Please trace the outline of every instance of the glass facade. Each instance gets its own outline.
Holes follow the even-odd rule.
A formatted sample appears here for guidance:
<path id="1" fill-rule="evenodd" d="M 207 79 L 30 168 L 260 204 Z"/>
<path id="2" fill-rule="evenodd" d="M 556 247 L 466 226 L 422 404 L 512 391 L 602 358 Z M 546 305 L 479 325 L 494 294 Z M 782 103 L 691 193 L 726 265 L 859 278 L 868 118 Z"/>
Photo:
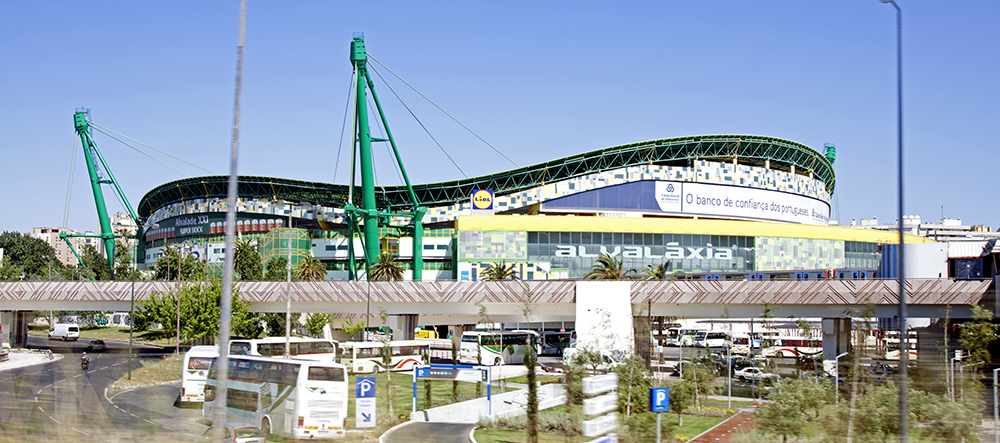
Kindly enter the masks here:
<path id="1" fill-rule="evenodd" d="M 553 270 L 566 270 L 570 278 L 580 278 L 589 273 L 600 254 L 606 254 L 622 259 L 624 268 L 640 270 L 650 266 L 657 266 L 669 261 L 669 271 L 698 272 L 742 272 L 754 269 L 754 238 L 742 236 L 678 234 L 565 232 L 527 232 L 527 261 L 532 262 L 548 262 Z"/>

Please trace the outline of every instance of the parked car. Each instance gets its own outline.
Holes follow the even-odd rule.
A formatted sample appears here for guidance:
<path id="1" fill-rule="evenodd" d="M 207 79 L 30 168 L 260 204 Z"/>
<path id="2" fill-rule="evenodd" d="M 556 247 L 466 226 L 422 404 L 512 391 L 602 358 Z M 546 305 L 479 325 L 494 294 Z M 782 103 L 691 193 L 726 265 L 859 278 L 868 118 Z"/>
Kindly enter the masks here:
<path id="1" fill-rule="evenodd" d="M 89 352 L 102 352 L 107 350 L 106 344 L 103 340 L 99 339 L 95 339 L 90 341 L 86 349 Z"/>
<path id="2" fill-rule="evenodd" d="M 246 443 L 266 443 L 266 439 L 261 430 L 252 424 L 246 423 L 226 423 L 223 425 L 224 431 L 223 442 Z M 211 426 L 200 436 L 193 441 L 196 443 L 214 442 L 211 438 L 216 426 Z"/>
<path id="3" fill-rule="evenodd" d="M 608 372 L 612 370 L 623 363 L 623 361 L 615 352 L 600 351 L 601 363 L 596 366 L 597 371 Z M 563 350 L 563 358 L 564 364 L 570 364 L 580 352 L 579 348 L 569 347 Z M 588 364 L 584 366 L 588 369 L 593 369 L 592 365 Z"/>
<path id="4" fill-rule="evenodd" d="M 734 372 L 733 376 L 741 381 L 748 382 L 768 382 L 780 380 L 780 375 L 766 372 L 761 369 L 753 367 L 750 367 Z"/>

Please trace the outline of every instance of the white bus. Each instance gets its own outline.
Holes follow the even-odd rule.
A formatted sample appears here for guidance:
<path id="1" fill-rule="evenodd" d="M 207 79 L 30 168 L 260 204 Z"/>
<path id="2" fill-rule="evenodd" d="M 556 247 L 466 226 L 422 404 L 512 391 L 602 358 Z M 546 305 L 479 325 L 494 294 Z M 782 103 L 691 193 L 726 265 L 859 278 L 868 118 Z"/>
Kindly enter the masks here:
<path id="1" fill-rule="evenodd" d="M 387 346 L 392 356 L 388 371 L 405 371 L 412 370 L 413 366 L 426 364 L 423 357 L 425 353 L 429 354 L 430 342 L 413 340 L 384 342 L 379 341 L 369 342 L 345 342 L 341 344 L 342 352 L 341 362 L 346 366 L 348 371 L 354 373 L 366 373 L 385 372 L 387 368 L 383 362 L 382 356 Z"/>
<path id="2" fill-rule="evenodd" d="M 575 346 L 576 342 L 576 331 L 564 332 L 547 331 L 542 334 L 541 353 L 543 355 L 557 355 L 561 356 L 566 348 Z"/>
<path id="3" fill-rule="evenodd" d="M 318 361 L 339 362 L 338 342 L 330 340 L 298 337 L 289 337 L 290 357 Z M 230 341 L 230 355 L 248 355 L 272 357 L 284 357 L 286 342 L 286 337 L 266 337 L 259 339 L 234 339 Z"/>
<path id="4" fill-rule="evenodd" d="M 703 331 L 702 329 L 690 328 L 669 328 L 667 331 L 667 336 L 664 342 L 664 346 L 693 346 L 695 335 L 699 332 Z"/>
<path id="5" fill-rule="evenodd" d="M 214 358 L 219 355 L 217 346 L 194 346 L 184 355 L 181 378 L 181 383 L 180 402 L 199 403 L 204 401 L 204 388 L 206 384 L 207 375 Z"/>
<path id="6" fill-rule="evenodd" d="M 345 434 L 344 425 L 348 404 L 348 378 L 346 369 L 343 364 L 297 359 L 278 359 L 267 357 L 234 355 L 229 357 L 228 363 L 227 401 L 226 422 L 250 423 L 259 427 L 266 435 L 271 434 L 294 439 L 323 439 L 342 438 Z M 206 419 L 213 420 L 217 366 L 214 362 L 207 378 L 203 415 Z"/>
<path id="7" fill-rule="evenodd" d="M 703 348 L 705 347 L 712 348 L 727 348 L 731 346 L 732 340 L 729 332 L 721 331 L 699 331 L 695 333 L 695 335 L 691 346 Z"/>
<path id="8" fill-rule="evenodd" d="M 525 352 L 529 346 L 534 348 L 536 355 L 540 353 L 540 337 L 538 333 L 533 331 L 507 331 L 499 332 L 469 331 L 463 333 L 459 357 L 461 363 L 466 364 L 500 365 L 507 364 L 519 364 L 523 363 Z M 477 361 L 477 354 L 480 358 Z"/>
<path id="9" fill-rule="evenodd" d="M 780 358 L 791 357 L 814 356 L 823 353 L 822 342 L 820 339 L 809 339 L 799 336 L 781 336 L 777 337 L 769 338 L 770 346 L 764 347 L 761 352 L 762 356 Z"/>

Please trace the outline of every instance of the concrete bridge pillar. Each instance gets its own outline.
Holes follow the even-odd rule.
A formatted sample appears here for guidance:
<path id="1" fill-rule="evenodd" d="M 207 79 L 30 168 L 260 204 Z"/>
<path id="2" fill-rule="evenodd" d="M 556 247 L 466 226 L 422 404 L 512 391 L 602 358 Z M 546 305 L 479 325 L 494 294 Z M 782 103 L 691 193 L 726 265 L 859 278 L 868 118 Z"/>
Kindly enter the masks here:
<path id="1" fill-rule="evenodd" d="M 22 348 L 27 347 L 28 331 L 28 325 L 34 317 L 34 311 L 8 311 L 0 313 L 0 346 L 7 344 L 13 348 Z"/>
<path id="2" fill-rule="evenodd" d="M 419 318 L 419 314 L 399 314 L 397 323 L 402 332 L 399 337 L 396 337 L 397 340 L 413 340 L 415 336 L 415 330 L 418 326 Z"/>
<path id="3" fill-rule="evenodd" d="M 824 360 L 832 362 L 836 359 L 836 356 L 850 350 L 850 342 L 851 318 L 822 318 L 822 334 L 823 354 Z"/>

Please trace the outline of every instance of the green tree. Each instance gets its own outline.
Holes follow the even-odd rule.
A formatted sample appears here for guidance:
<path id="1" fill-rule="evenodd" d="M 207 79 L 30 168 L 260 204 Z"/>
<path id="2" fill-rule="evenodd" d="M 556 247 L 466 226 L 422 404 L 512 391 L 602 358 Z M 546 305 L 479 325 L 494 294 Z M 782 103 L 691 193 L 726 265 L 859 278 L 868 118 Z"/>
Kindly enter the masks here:
<path id="1" fill-rule="evenodd" d="M 528 391 L 526 399 L 526 413 L 527 417 L 526 434 L 526 443 L 538 443 L 539 421 L 538 396 L 538 387 L 536 378 L 537 358 L 533 346 L 527 346 L 524 357 L 524 365 L 527 370 Z"/>
<path id="2" fill-rule="evenodd" d="M 647 280 L 661 280 L 670 278 L 671 280 L 675 279 L 669 270 L 670 264 L 670 260 L 655 266 L 651 265 L 647 265 L 647 267 L 641 271 L 641 278 Z"/>
<path id="3" fill-rule="evenodd" d="M 259 314 L 259 317 L 263 325 L 264 330 L 268 336 L 284 336 L 286 331 L 286 313 L 282 312 L 269 312 Z M 301 316 L 301 313 L 291 312 L 289 322 L 292 327 L 291 334 L 295 336 L 295 325 L 299 324 Z"/>
<path id="4" fill-rule="evenodd" d="M 48 263 L 42 256 L 56 257 L 54 248 L 45 241 L 23 234 L 15 232 L 4 232 L 0 237 L 0 249 L 4 249 L 4 257 L 10 259 L 11 266 L 21 268 L 26 279 L 42 279 L 48 273 Z"/>
<path id="5" fill-rule="evenodd" d="M 365 329 L 365 322 L 361 321 L 354 323 L 352 319 L 349 319 L 342 323 L 341 329 L 349 336 L 352 337 L 356 340 L 361 340 L 360 335 Z"/>
<path id="6" fill-rule="evenodd" d="M 263 270 L 262 257 L 257 248 L 256 242 L 248 239 L 240 239 L 235 242 L 234 265 L 234 269 L 236 274 L 240 280 L 249 281 L 258 281 L 263 280 Z"/>
<path id="7" fill-rule="evenodd" d="M 500 262 L 492 262 L 483 272 L 483 279 L 487 281 L 516 280 L 518 277 L 513 264 L 507 265 L 504 260 Z"/>
<path id="8" fill-rule="evenodd" d="M 396 256 L 386 253 L 382 253 L 378 255 L 377 260 L 371 267 L 368 278 L 371 281 L 398 281 L 403 279 L 403 269 L 399 262 L 396 260 Z"/>
<path id="9" fill-rule="evenodd" d="M 207 283 L 187 283 L 180 286 L 180 302 L 181 340 L 185 341 L 218 336 L 222 287 L 220 279 L 213 279 Z M 168 335 L 176 335 L 177 309 L 177 292 L 159 293 L 155 292 L 140 302 L 142 315 L 152 321 L 160 324 L 163 331 Z M 258 316 L 249 310 L 249 303 L 239 299 L 238 287 L 234 286 L 231 310 L 231 333 L 242 337 L 257 338 L 261 332 Z"/>
<path id="10" fill-rule="evenodd" d="M 798 436 L 803 435 L 803 423 L 802 412 L 795 402 L 782 402 L 774 401 L 758 407 L 755 414 L 755 418 L 757 425 L 757 429 L 766 434 L 773 434 L 782 436 L 782 442 L 786 442 L 789 436 Z"/>
<path id="11" fill-rule="evenodd" d="M 993 317 L 991 312 L 977 305 L 971 305 L 973 320 L 962 324 L 959 333 L 959 341 L 969 352 L 970 363 L 983 362 L 988 364 L 992 361 L 989 346 L 997 339 L 997 326 L 991 322 Z"/>
<path id="12" fill-rule="evenodd" d="M 678 426 L 683 426 L 682 412 L 687 409 L 693 406 L 695 401 L 696 395 L 695 384 L 693 381 L 683 380 L 685 381 L 669 383 L 669 407 L 670 411 L 676 413 L 678 417 Z"/>
<path id="13" fill-rule="evenodd" d="M 101 280 L 103 281 L 111 279 L 111 268 L 105 256 L 97 251 L 92 245 L 85 245 L 81 257 L 83 262 L 89 271 L 89 275 L 93 276 L 97 280 Z"/>
<path id="14" fill-rule="evenodd" d="M 602 254 L 595 262 L 591 271 L 586 274 L 584 278 L 590 280 L 626 280 L 634 277 L 635 269 L 624 269 L 623 262 L 621 258 L 616 259 L 607 254 Z"/>
<path id="15" fill-rule="evenodd" d="M 332 314 L 316 313 L 310 313 L 306 318 L 306 329 L 311 336 L 318 337 L 323 334 L 324 327 L 332 320 Z"/>
<path id="16" fill-rule="evenodd" d="M 287 264 L 288 262 L 286 258 L 278 256 L 279 257 L 274 257 L 269 260 L 266 265 L 266 271 L 264 276 L 264 280 L 269 281 L 285 281 L 288 276 Z"/>
<path id="17" fill-rule="evenodd" d="M 133 259 L 131 249 L 120 239 L 115 239 L 115 279 L 120 281 L 129 280 L 142 280 L 141 274 L 133 265 Z"/>
<path id="18" fill-rule="evenodd" d="M 178 264 L 180 264 L 180 276 L 181 280 L 200 280 L 205 278 L 205 267 L 198 257 L 193 254 L 181 254 L 181 260 L 178 262 L 178 257 L 179 251 L 177 247 L 168 247 L 157 260 L 154 266 L 154 279 L 159 280 L 178 280 Z"/>
<path id="19" fill-rule="evenodd" d="M 637 355 L 632 355 L 622 364 L 616 367 L 614 371 L 618 374 L 618 399 L 619 409 L 625 412 L 627 418 L 633 414 L 640 414 L 648 411 L 649 404 L 649 390 L 652 386 L 650 379 L 651 375 L 644 359 Z"/>
<path id="20" fill-rule="evenodd" d="M 459 355 L 457 341 L 453 338 L 451 338 L 451 351 L 452 361 L 453 365 L 459 365 Z M 452 380 L 452 388 L 451 399 L 453 403 L 458 403 L 459 382 L 456 380 Z M 430 363 L 429 359 L 424 361 L 429 364 Z"/>
<path id="21" fill-rule="evenodd" d="M 312 256 L 309 256 L 296 263 L 294 277 L 296 281 L 324 281 L 326 278 L 326 267 L 324 263 Z"/>
<path id="22" fill-rule="evenodd" d="M 20 267 L 13 264 L 13 260 L 9 256 L 4 256 L 2 262 L 2 266 L 0 266 L 0 280 L 5 281 L 15 281 L 20 280 L 23 274 L 23 268 Z"/>

